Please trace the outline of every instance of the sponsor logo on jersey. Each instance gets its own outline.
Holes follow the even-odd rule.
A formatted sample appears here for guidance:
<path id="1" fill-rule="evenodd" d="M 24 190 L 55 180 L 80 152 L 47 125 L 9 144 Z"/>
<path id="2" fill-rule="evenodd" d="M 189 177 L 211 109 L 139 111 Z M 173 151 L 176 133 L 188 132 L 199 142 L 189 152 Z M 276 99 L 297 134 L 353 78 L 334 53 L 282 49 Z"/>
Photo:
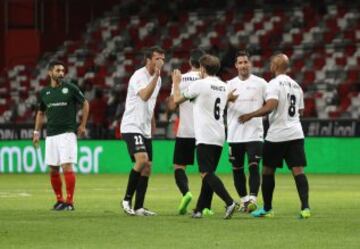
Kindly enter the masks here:
<path id="1" fill-rule="evenodd" d="M 54 103 L 49 103 L 47 107 L 49 108 L 54 107 L 66 106 L 69 104 L 66 102 L 58 102 Z"/>
<path id="2" fill-rule="evenodd" d="M 247 85 L 246 90 L 257 90 L 257 88 L 256 87 L 248 86 Z"/>
<path id="3" fill-rule="evenodd" d="M 67 94 L 69 91 L 69 89 L 65 87 L 65 88 L 62 89 L 62 93 L 65 94 Z"/>

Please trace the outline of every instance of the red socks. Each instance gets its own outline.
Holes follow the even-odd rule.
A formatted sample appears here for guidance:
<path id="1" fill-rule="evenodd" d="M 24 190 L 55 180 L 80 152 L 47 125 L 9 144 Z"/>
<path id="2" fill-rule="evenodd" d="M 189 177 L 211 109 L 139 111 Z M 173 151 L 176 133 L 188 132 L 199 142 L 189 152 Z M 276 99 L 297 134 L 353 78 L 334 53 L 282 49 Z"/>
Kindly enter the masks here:
<path id="1" fill-rule="evenodd" d="M 57 201 L 62 202 L 64 201 L 62 193 L 62 183 L 61 178 L 59 172 L 55 172 L 57 173 L 52 173 L 50 174 L 51 184 L 54 192 L 56 196 Z"/>
<path id="2" fill-rule="evenodd" d="M 66 203 L 71 204 L 73 204 L 73 199 L 75 187 L 76 178 L 74 172 L 64 172 L 64 176 L 66 185 L 66 189 L 67 193 Z M 62 202 L 64 202 L 64 200 L 62 192 L 62 182 L 61 177 L 59 172 L 55 172 L 57 173 L 52 173 L 50 174 L 51 184 L 54 192 L 56 196 L 57 201 Z"/>
<path id="3" fill-rule="evenodd" d="M 66 185 L 66 189 L 67 193 L 66 203 L 71 204 L 73 204 L 73 197 L 75 188 L 75 184 L 76 180 L 75 173 L 73 172 L 64 172 L 64 176 Z"/>

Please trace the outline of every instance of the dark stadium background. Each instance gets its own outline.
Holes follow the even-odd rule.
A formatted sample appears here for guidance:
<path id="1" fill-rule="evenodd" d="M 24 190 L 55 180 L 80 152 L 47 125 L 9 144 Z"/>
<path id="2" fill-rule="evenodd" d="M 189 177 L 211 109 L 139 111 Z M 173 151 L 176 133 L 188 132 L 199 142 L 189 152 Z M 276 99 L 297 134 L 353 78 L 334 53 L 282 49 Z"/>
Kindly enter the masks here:
<path id="1" fill-rule="evenodd" d="M 155 138 L 173 138 L 177 115 L 167 111 L 166 102 L 171 86 L 169 74 L 173 68 L 188 69 L 187 58 L 190 49 L 199 46 L 220 57 L 222 61 L 221 78 L 227 80 L 236 75 L 233 63 L 235 50 L 246 48 L 252 53 L 253 72 L 269 81 L 272 76 L 269 70 L 269 59 L 272 54 L 281 51 L 289 55 L 292 65 L 290 74 L 300 83 L 305 93 L 305 117 L 303 121 L 306 136 L 359 136 L 360 94 L 359 64 L 360 60 L 360 36 L 359 3 L 355 1 L 291 1 L 269 0 L 245 1 L 213 1 L 197 0 L 193 1 L 115 0 L 0 0 L 0 140 L 27 139 L 31 137 L 33 126 L 37 91 L 47 84 L 46 65 L 52 59 L 62 59 L 68 66 L 68 78 L 81 87 L 91 104 L 88 138 L 97 139 L 119 138 L 119 123 L 123 111 L 128 79 L 134 70 L 142 66 L 142 50 L 146 47 L 157 44 L 166 50 L 166 63 L 163 74 L 163 86 L 159 96 L 156 111 L 158 126 Z"/>
<path id="2" fill-rule="evenodd" d="M 133 248 L 137 249 L 190 248 L 313 249 L 358 249 L 360 242 L 359 232 L 360 182 L 360 149 L 360 1 L 300 0 L 82 0 L 0 0 L 0 248 L 33 249 L 84 248 L 88 249 L 109 248 Z M 219 76 L 225 81 L 236 75 L 233 64 L 235 50 L 247 48 L 252 53 L 253 73 L 270 81 L 269 58 L 276 52 L 285 52 L 291 60 L 291 75 L 299 82 L 305 93 L 305 116 L 302 121 L 306 136 L 305 147 L 308 164 L 305 170 L 309 180 L 312 218 L 304 220 L 298 219 L 299 202 L 291 172 L 285 167 L 277 174 L 274 201 L 275 218 L 266 220 L 255 220 L 247 214 L 237 212 L 231 221 L 223 221 L 224 204 L 215 196 L 213 204 L 215 215 L 200 220 L 178 215 L 177 207 L 181 196 L 176 186 L 173 174 L 174 128 L 177 122 L 177 114 L 167 112 L 166 102 L 171 86 L 169 75 L 172 68 L 179 68 L 184 72 L 188 69 L 187 60 L 189 50 L 199 46 L 221 58 L 222 66 Z M 74 169 L 77 173 L 75 212 L 52 212 L 53 195 L 47 173 L 49 169 L 44 160 L 44 132 L 37 150 L 32 143 L 37 92 L 48 83 L 47 63 L 54 59 L 63 60 L 67 66 L 67 78 L 81 88 L 92 104 L 88 138 L 78 140 L 78 162 Z M 157 217 L 127 217 L 120 208 L 120 203 L 132 164 L 124 141 L 120 140 L 119 123 L 123 112 L 128 80 L 133 71 L 142 66 L 142 49 L 157 44 L 166 49 L 166 62 L 162 76 L 163 82 L 156 109 L 157 129 L 153 143 L 154 152 L 153 171 L 146 200 L 146 207 L 159 213 Z M 232 195 L 239 199 L 234 187 L 227 147 L 225 144 L 217 172 Z M 191 190 L 195 197 L 200 191 L 201 180 L 196 165 L 187 168 Z M 102 92 L 102 100 L 94 101 L 95 91 Z M 195 198 L 190 207 L 195 206 Z"/>

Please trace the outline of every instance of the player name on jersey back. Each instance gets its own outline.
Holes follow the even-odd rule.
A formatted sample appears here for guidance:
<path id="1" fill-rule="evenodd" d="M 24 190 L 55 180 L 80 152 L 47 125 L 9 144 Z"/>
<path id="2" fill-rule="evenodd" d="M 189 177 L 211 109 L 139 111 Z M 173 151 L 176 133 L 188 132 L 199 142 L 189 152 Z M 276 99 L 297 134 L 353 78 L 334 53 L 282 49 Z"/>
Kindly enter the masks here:
<path id="1" fill-rule="evenodd" d="M 186 76 L 184 75 L 181 80 L 184 81 L 194 81 L 199 79 L 199 76 Z"/>
<path id="2" fill-rule="evenodd" d="M 196 144 L 206 144 L 223 146 L 225 138 L 225 130 L 223 116 L 225 107 L 227 100 L 227 85 L 216 77 L 210 76 L 203 79 L 193 82 L 184 93 L 184 96 L 188 99 L 194 99 L 194 121 Z"/>
<path id="3" fill-rule="evenodd" d="M 180 115 L 179 119 L 180 119 L 177 133 L 177 137 L 186 138 L 193 138 L 195 137 L 194 130 L 193 107 L 193 103 L 188 100 L 179 105 L 179 115 Z M 184 74 L 183 74 L 181 79 L 180 86 L 180 91 L 183 93 L 191 84 L 197 80 L 201 79 L 200 78 L 199 72 L 195 71 L 190 71 Z"/>
<path id="4" fill-rule="evenodd" d="M 224 86 L 220 86 L 212 85 L 210 86 L 212 90 L 219 91 L 226 91 L 226 87 Z"/>
<path id="5" fill-rule="evenodd" d="M 266 94 L 266 100 L 273 99 L 278 100 L 278 106 L 269 116 L 269 121 L 270 125 L 266 139 L 267 140 L 273 142 L 279 142 L 305 138 L 300 121 L 300 115 L 299 110 L 305 109 L 304 108 L 303 92 L 301 88 L 293 79 L 286 75 L 281 74 L 269 82 Z"/>

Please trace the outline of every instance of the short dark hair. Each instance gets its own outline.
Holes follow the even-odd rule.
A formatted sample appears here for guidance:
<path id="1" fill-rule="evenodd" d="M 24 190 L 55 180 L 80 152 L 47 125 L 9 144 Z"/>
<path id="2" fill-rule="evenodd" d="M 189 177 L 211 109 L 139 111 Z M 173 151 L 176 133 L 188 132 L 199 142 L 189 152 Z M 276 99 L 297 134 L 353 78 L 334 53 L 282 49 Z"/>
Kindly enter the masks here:
<path id="1" fill-rule="evenodd" d="M 202 56 L 206 54 L 205 51 L 199 48 L 195 49 L 194 49 L 190 51 L 190 63 L 193 67 L 198 68 L 200 67 L 200 65 L 199 61 Z"/>
<path id="2" fill-rule="evenodd" d="M 57 60 L 52 60 L 54 61 L 50 61 L 50 63 L 48 65 L 48 70 L 52 70 L 55 66 L 59 65 L 63 65 L 61 66 L 65 67 L 65 63 L 61 62 L 63 61 Z"/>
<path id="3" fill-rule="evenodd" d="M 144 58 L 146 62 L 146 59 L 151 59 L 153 55 L 154 52 L 156 52 L 160 54 L 164 54 L 165 52 L 161 47 L 157 46 L 155 46 L 145 49 L 144 54 Z"/>
<path id="4" fill-rule="evenodd" d="M 201 66 L 205 68 L 207 74 L 211 76 L 213 76 L 217 74 L 220 68 L 220 61 L 218 57 L 208 54 L 206 54 L 202 56 L 199 61 Z"/>
<path id="5" fill-rule="evenodd" d="M 246 57 L 250 58 L 250 53 L 246 50 L 239 50 L 236 54 L 235 60 L 239 57 L 241 57 L 246 56 Z"/>

